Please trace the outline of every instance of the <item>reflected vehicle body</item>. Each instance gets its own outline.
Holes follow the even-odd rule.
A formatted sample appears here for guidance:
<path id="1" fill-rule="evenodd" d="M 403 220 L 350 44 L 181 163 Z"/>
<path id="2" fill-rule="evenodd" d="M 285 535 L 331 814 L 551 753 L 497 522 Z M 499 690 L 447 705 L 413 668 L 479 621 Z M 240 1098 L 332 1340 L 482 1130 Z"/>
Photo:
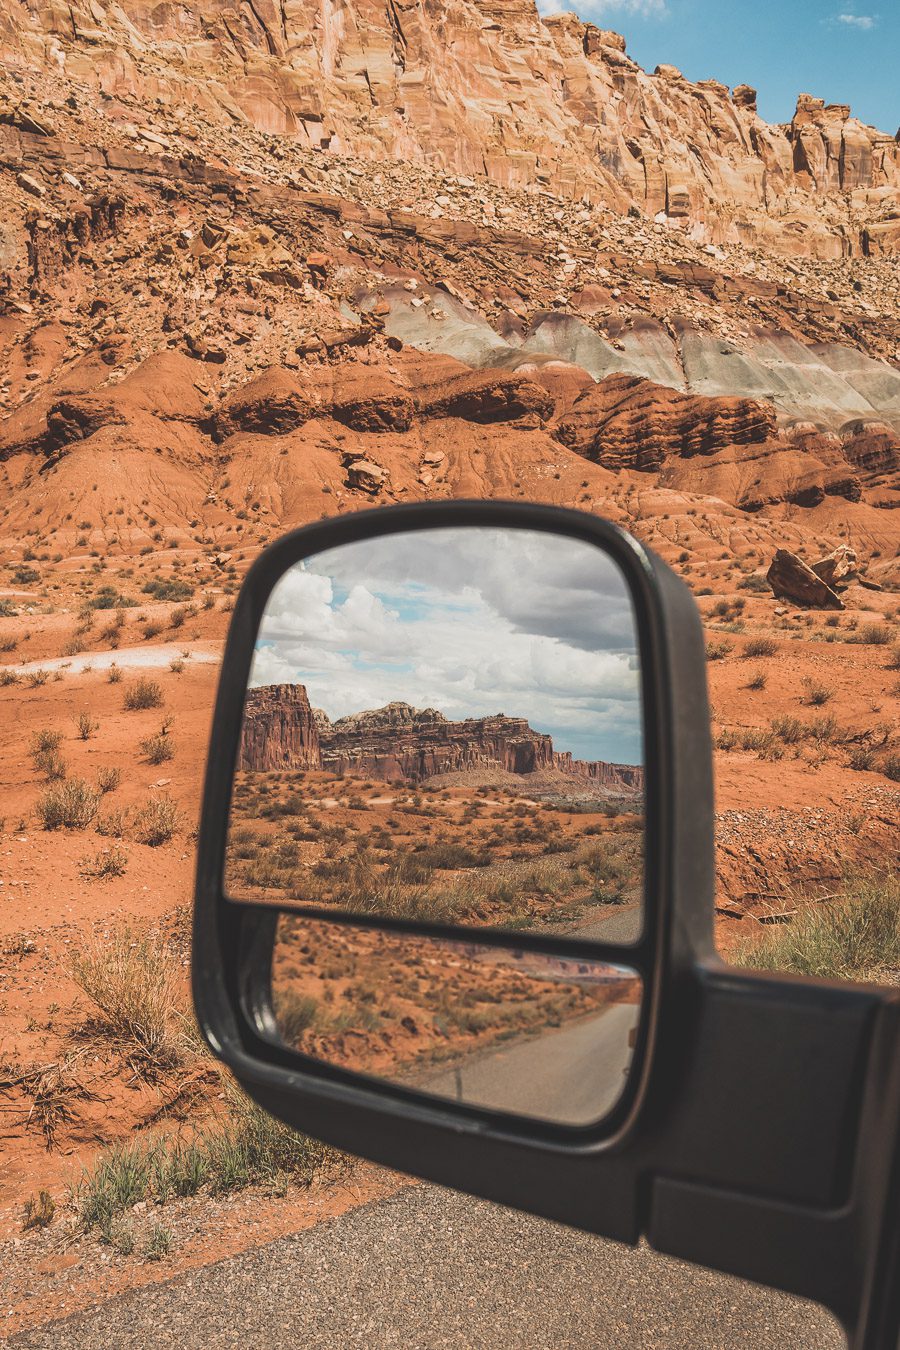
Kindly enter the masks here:
<path id="1" fill-rule="evenodd" d="M 291 1047 L 344 1068 L 466 1103 L 579 1127 L 602 1118 L 615 1104 L 628 1073 L 640 1011 L 641 979 L 627 966 L 478 943 L 424 938 L 378 928 L 325 922 L 293 914 L 281 914 L 273 955 L 273 1003 L 280 1038 Z"/>

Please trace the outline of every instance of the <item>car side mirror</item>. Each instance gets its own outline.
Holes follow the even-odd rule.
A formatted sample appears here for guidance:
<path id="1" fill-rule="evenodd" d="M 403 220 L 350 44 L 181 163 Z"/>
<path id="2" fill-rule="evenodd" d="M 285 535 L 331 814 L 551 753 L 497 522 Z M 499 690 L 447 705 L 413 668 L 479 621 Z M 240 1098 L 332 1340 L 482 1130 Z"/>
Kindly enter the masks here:
<path id="1" fill-rule="evenodd" d="M 688 588 L 657 556 L 621 529 L 593 516 L 541 505 L 454 501 L 377 510 L 322 521 L 277 541 L 251 567 L 235 607 L 224 656 L 207 768 L 195 900 L 193 986 L 198 1022 L 207 1041 L 257 1103 L 294 1127 L 388 1166 L 631 1243 L 644 1234 L 660 1249 L 817 1298 L 858 1328 L 867 1261 L 837 1274 L 823 1251 L 854 1203 L 871 1217 L 872 1166 L 854 1172 L 866 1119 L 859 1064 L 896 1029 L 897 1001 L 870 990 L 818 986 L 726 969 L 713 954 L 714 867 L 712 765 L 702 624 Z"/>

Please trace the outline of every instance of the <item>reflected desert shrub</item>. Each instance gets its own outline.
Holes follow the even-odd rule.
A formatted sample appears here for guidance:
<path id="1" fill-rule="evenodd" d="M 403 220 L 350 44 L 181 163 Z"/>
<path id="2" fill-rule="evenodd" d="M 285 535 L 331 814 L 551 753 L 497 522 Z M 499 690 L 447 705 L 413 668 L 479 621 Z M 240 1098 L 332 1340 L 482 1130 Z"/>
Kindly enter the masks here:
<path id="1" fill-rule="evenodd" d="M 320 1022 L 321 1012 L 318 1000 L 311 996 L 303 996 L 289 990 L 276 993 L 275 1004 L 276 1018 L 280 1034 L 288 1044 L 298 1044 L 306 1031 L 314 1028 Z"/>

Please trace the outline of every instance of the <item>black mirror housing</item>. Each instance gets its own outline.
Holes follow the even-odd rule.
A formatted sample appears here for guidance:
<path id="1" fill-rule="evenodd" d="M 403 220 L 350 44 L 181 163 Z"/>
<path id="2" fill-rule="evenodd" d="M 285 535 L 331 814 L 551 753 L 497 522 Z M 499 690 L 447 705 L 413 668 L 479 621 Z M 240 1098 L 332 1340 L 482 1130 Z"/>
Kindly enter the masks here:
<path id="1" fill-rule="evenodd" d="M 714 841 L 712 762 L 703 629 L 690 591 L 665 563 L 623 530 L 591 515 L 533 504 L 455 501 L 379 509 L 319 522 L 276 541 L 252 566 L 239 595 L 228 634 L 213 723 L 200 827 L 193 935 L 193 993 L 200 1031 L 251 1097 L 280 1119 L 335 1146 L 430 1180 L 633 1244 L 644 1234 L 660 1249 L 821 1300 L 865 1343 L 885 1296 L 873 1270 L 883 1215 L 882 1192 L 895 1158 L 900 1075 L 887 1052 L 896 1048 L 900 998 L 885 991 L 787 980 L 726 969 L 713 953 Z M 642 976 L 644 997 L 628 1086 L 610 1115 L 578 1130 L 433 1099 L 312 1059 L 281 1043 L 272 1012 L 271 970 L 277 908 L 232 901 L 225 887 L 226 838 L 245 696 L 256 637 L 267 598 L 289 567 L 324 550 L 412 532 L 479 525 L 541 532 L 591 544 L 618 566 L 630 592 L 639 640 L 644 719 L 645 818 L 644 921 L 639 941 L 625 949 L 601 942 L 559 942 L 560 950 L 589 959 L 626 959 Z M 379 927 L 452 939 L 453 927 L 378 918 Z M 509 936 L 478 929 L 478 942 L 508 944 Z M 854 1260 L 840 1257 L 849 1233 L 854 1234 Z M 887 1163 L 871 1150 L 890 1135 Z"/>

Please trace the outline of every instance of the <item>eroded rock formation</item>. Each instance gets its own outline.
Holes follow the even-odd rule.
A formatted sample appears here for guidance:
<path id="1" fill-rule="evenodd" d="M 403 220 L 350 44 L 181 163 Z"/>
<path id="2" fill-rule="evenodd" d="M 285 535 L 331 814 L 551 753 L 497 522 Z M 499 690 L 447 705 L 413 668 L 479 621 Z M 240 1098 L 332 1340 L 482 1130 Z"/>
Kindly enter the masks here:
<path id="1" fill-rule="evenodd" d="M 615 792 L 641 791 L 644 775 L 640 766 L 574 759 L 571 752 L 557 752 L 549 735 L 535 731 L 525 719 L 497 715 L 453 721 L 434 709 L 419 709 L 400 701 L 331 721 L 321 709 L 311 709 L 305 688 L 299 684 L 256 687 L 248 692 L 238 768 L 245 770 L 320 769 L 337 774 L 354 774 L 381 781 L 419 782 L 441 773 L 496 769 L 521 776 L 550 769 Z"/>
<path id="2" fill-rule="evenodd" d="M 801 93 L 792 123 L 774 127 L 758 116 L 754 89 L 707 80 L 692 84 L 671 64 L 646 73 L 628 55 L 623 37 L 566 13 L 541 18 L 532 0 L 510 0 L 488 5 L 472 0 L 351 0 L 344 4 L 263 0 L 243 6 L 212 0 L 197 8 L 159 6 L 140 0 L 102 8 L 92 0 L 60 5 L 28 0 L 24 7 L 7 3 L 0 12 L 0 48 L 4 55 L 53 62 L 73 78 L 99 87 L 107 97 L 159 99 L 167 111 L 167 131 L 147 133 L 144 144 L 166 152 L 197 123 L 245 123 L 266 133 L 290 137 L 305 147 L 432 163 L 459 174 L 483 174 L 505 186 L 532 185 L 683 223 L 705 223 L 712 237 L 768 236 L 771 214 L 789 211 L 794 232 L 807 235 L 807 250 L 827 255 L 895 247 L 896 231 L 884 195 L 900 187 L 900 151 L 893 137 L 858 122 L 847 107 Z M 53 131 L 44 111 L 26 101 L 8 104 L 1 117 L 20 131 L 46 137 Z"/>
<path id="3" fill-rule="evenodd" d="M 319 769 L 322 763 L 318 730 L 305 687 L 299 684 L 278 684 L 251 689 L 246 697 L 237 770 Z"/>

